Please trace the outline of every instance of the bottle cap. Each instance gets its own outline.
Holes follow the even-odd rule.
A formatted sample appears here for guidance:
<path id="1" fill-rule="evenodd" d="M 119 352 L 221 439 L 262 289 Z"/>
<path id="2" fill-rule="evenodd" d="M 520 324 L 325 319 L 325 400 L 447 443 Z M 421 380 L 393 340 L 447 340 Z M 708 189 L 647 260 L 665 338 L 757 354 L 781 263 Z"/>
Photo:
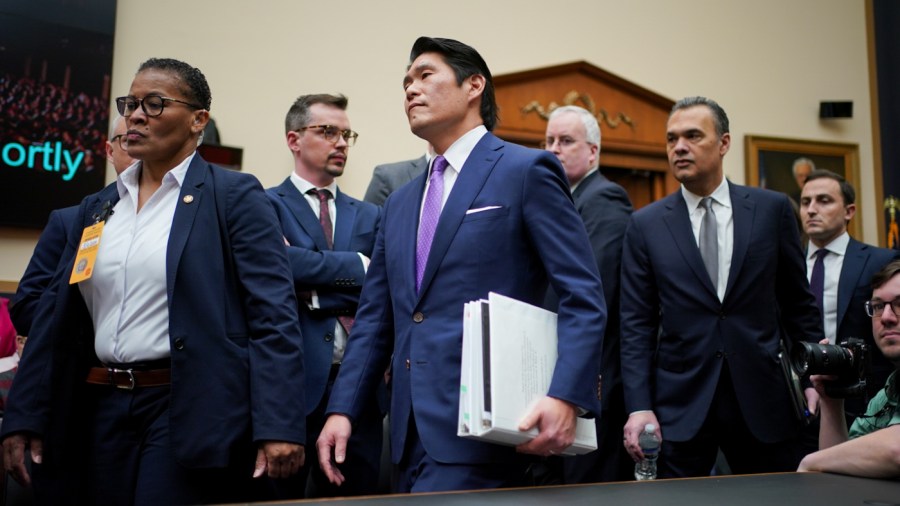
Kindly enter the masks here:
<path id="1" fill-rule="evenodd" d="M 644 430 L 646 432 L 655 432 L 656 430 L 656 425 L 652 423 L 649 423 L 645 425 Z"/>

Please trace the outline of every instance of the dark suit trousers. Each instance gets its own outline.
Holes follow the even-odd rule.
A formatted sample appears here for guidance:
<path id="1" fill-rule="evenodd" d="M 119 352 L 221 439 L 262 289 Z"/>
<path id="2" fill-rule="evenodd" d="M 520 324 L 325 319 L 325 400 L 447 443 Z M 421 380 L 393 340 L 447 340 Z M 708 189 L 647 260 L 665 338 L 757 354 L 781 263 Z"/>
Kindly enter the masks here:
<path id="1" fill-rule="evenodd" d="M 518 487 L 530 485 L 527 480 L 527 468 L 531 458 L 524 456 L 517 461 L 487 464 L 468 464 L 464 463 L 454 464 L 438 462 L 427 454 L 420 438 L 413 414 L 411 412 L 405 447 L 393 488 L 393 493 L 409 493 L 488 489 Z"/>
<path id="2" fill-rule="evenodd" d="M 776 443 L 763 443 L 754 437 L 745 423 L 745 416 L 766 416 L 766 413 L 743 414 L 738 403 L 726 361 L 718 382 L 715 395 L 704 423 L 692 440 L 681 442 L 663 441 L 658 464 L 658 476 L 662 478 L 708 476 L 713 468 L 719 448 L 725 456 L 733 474 L 741 474 L 794 471 L 799 464 L 796 438 Z"/>
<path id="3" fill-rule="evenodd" d="M 563 458 L 564 481 L 568 484 L 573 484 L 620 481 L 632 480 L 634 476 L 634 463 L 623 447 L 623 429 L 628 417 L 625 412 L 623 387 L 618 385 L 610 391 L 607 407 L 596 422 L 598 450 L 582 455 Z"/>
<path id="4" fill-rule="evenodd" d="M 319 466 L 316 442 L 326 419 L 326 410 L 338 368 L 333 368 L 322 399 L 314 411 L 307 416 L 307 444 L 305 448 L 305 464 L 296 476 L 282 480 L 271 480 L 274 492 L 274 500 L 297 499 L 308 497 L 330 497 L 372 495 L 377 493 L 383 437 L 383 418 L 374 397 L 365 409 L 362 417 L 354 422 L 350 438 L 348 442 L 345 462 L 338 466 L 346 480 L 340 487 L 330 483 Z"/>
<path id="5" fill-rule="evenodd" d="M 582 455 L 559 457 L 549 457 L 540 460 L 531 465 L 528 478 L 532 481 L 527 486 L 542 486 L 568 484 L 581 484 L 605 482 L 628 481 L 634 479 L 634 462 L 625 450 L 623 444 L 623 429 L 628 417 L 625 412 L 623 388 L 621 384 L 610 390 L 610 394 L 600 418 L 596 420 L 596 429 L 598 450 Z"/>
<path id="6" fill-rule="evenodd" d="M 125 390 L 110 386 L 90 385 L 88 414 L 91 418 L 90 447 L 86 461 L 88 504 L 158 505 L 163 504 L 196 504 L 253 500 L 250 489 L 255 453 L 250 446 L 241 460 L 243 469 L 191 469 L 178 464 L 170 442 L 168 406 L 170 395 L 170 387 L 149 387 Z"/>

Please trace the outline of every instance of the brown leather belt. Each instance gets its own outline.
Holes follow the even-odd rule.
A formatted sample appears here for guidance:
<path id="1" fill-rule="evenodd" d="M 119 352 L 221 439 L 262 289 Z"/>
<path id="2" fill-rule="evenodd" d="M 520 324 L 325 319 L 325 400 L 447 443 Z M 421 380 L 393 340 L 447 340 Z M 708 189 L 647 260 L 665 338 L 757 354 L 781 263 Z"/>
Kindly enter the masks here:
<path id="1" fill-rule="evenodd" d="M 89 384 L 114 386 L 121 389 L 131 390 L 137 387 L 148 387 L 169 385 L 171 382 L 171 369 L 139 370 L 95 367 L 90 369 L 86 381 Z"/>

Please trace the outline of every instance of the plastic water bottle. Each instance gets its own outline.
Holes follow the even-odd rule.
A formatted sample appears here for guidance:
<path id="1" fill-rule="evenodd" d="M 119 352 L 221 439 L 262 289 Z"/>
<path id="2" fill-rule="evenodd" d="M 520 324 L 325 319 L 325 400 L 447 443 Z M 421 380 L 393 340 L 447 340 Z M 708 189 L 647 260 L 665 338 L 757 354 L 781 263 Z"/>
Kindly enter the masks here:
<path id="1" fill-rule="evenodd" d="M 657 427 L 653 424 L 646 424 L 643 431 L 639 437 L 639 445 L 645 458 L 635 464 L 635 479 L 639 481 L 650 480 L 655 480 L 657 476 L 657 464 L 658 454 L 661 442 L 655 433 Z"/>

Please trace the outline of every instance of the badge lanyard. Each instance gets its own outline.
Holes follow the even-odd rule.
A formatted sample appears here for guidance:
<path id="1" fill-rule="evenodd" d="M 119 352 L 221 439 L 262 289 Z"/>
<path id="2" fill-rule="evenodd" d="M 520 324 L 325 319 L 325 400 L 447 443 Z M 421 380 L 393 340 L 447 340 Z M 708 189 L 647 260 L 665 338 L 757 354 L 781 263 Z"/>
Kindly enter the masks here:
<path id="1" fill-rule="evenodd" d="M 114 213 L 111 202 L 107 200 L 104 204 L 101 212 L 93 216 L 95 222 L 84 229 L 79 245 L 70 279 L 68 284 L 75 284 L 91 278 L 99 248 L 101 235 L 106 222 L 110 216 Z"/>

